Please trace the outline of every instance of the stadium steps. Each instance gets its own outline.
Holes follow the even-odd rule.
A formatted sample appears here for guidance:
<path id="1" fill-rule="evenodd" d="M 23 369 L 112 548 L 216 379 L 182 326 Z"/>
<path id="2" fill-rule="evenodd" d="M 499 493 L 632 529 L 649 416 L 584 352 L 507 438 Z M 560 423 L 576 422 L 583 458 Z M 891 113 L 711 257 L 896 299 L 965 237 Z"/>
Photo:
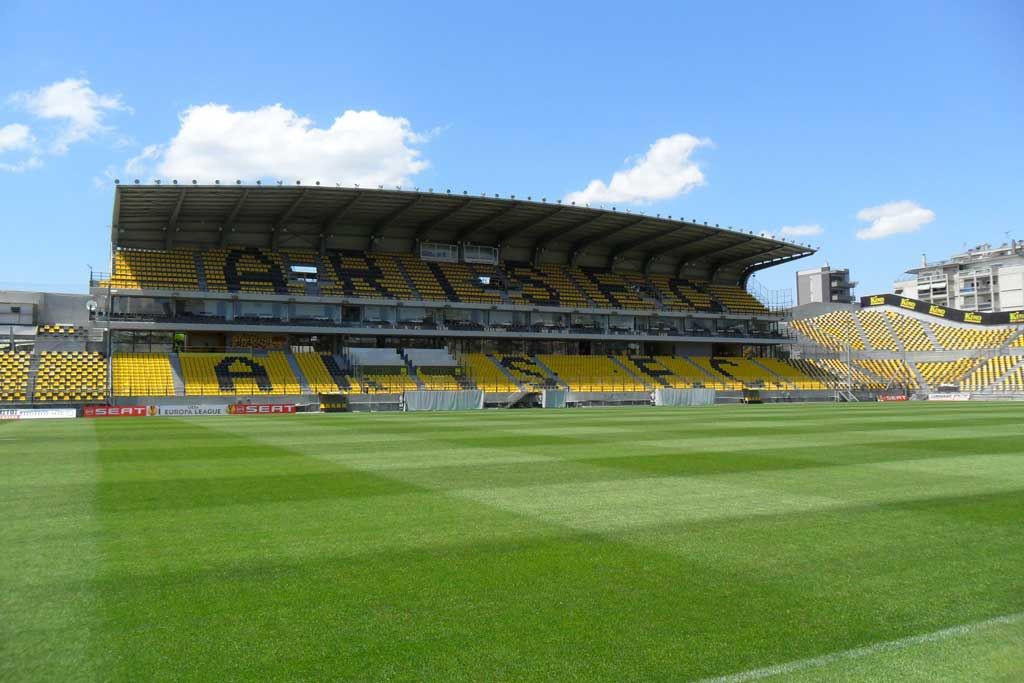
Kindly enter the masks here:
<path id="1" fill-rule="evenodd" d="M 902 338 L 897 332 L 888 315 L 883 315 L 882 318 L 883 325 L 891 336 L 896 346 L 898 353 L 905 354 L 907 350 L 903 342 Z"/>
<path id="2" fill-rule="evenodd" d="M 853 311 L 852 316 L 854 327 L 861 340 L 865 350 L 874 350 L 874 348 L 871 344 L 867 332 L 862 323 L 858 311 Z"/>
<path id="3" fill-rule="evenodd" d="M 284 355 L 293 373 L 298 381 L 300 389 L 303 394 L 311 394 L 312 392 L 307 379 L 302 371 L 294 354 L 290 352 L 286 352 Z"/>
<path id="4" fill-rule="evenodd" d="M 503 365 L 498 360 L 493 354 L 488 353 L 486 356 L 506 377 L 510 383 L 522 389 L 524 387 L 515 376 Z"/>
<path id="5" fill-rule="evenodd" d="M 200 251 L 193 252 L 193 259 L 197 276 L 198 287 L 200 291 L 208 291 L 207 275 L 205 269 L 205 262 Z"/>
<path id="6" fill-rule="evenodd" d="M 426 387 L 418 375 L 415 367 L 406 355 L 404 348 L 400 353 L 400 355 L 404 362 L 409 377 L 416 384 L 418 389 L 422 390 Z"/>
<path id="7" fill-rule="evenodd" d="M 422 294 L 417 288 L 413 279 L 407 270 L 403 259 L 399 258 L 395 258 L 394 260 L 400 273 L 402 274 L 403 279 L 416 299 L 422 300 L 423 298 Z"/>
<path id="8" fill-rule="evenodd" d="M 923 391 L 927 391 L 929 385 L 915 362 L 906 361 L 906 365 L 909 367 L 915 378 L 918 384 L 918 387 Z"/>
<path id="9" fill-rule="evenodd" d="M 607 357 L 620 368 L 630 377 L 636 382 L 642 385 L 649 390 L 653 389 L 649 382 L 637 374 L 623 363 L 622 362 L 619 357 L 609 354 Z"/>
<path id="10" fill-rule="evenodd" d="M 168 356 L 172 373 L 172 382 L 175 396 L 185 396 L 185 384 L 183 378 L 183 373 L 178 353 L 169 353 Z"/>
<path id="11" fill-rule="evenodd" d="M 597 305 L 591 297 L 587 293 L 586 289 L 581 284 L 572 270 L 567 268 L 565 271 L 565 275 L 567 280 L 572 283 L 584 300 L 588 302 L 590 306 L 597 307 Z"/>
<path id="12" fill-rule="evenodd" d="M 920 322 L 926 336 L 932 344 L 935 349 L 940 351 L 945 349 L 944 348 L 935 333 L 930 321 L 924 321 L 917 318 Z"/>
<path id="13" fill-rule="evenodd" d="M 30 401 L 35 395 L 35 391 L 36 377 L 38 372 L 41 356 L 39 352 L 34 352 L 31 357 L 26 380 L 26 396 L 30 398 Z"/>
<path id="14" fill-rule="evenodd" d="M 558 379 L 553 371 L 536 356 L 528 356 L 536 365 L 538 367 L 546 373 L 549 379 L 553 381 L 560 388 L 570 390 L 569 385 L 560 379 Z"/>

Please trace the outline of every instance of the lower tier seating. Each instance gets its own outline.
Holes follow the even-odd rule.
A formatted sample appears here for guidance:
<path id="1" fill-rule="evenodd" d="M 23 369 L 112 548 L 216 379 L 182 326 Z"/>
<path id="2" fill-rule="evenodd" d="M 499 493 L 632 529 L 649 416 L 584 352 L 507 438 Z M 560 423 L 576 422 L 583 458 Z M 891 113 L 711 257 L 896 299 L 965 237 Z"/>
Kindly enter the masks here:
<path id="1" fill-rule="evenodd" d="M 557 379 L 567 384 L 571 390 L 583 392 L 598 391 L 643 391 L 647 388 L 612 359 L 606 356 L 539 355 L 538 359 L 552 371 Z"/>
<path id="2" fill-rule="evenodd" d="M 237 353 L 228 354 L 187 352 L 179 354 L 185 385 L 185 395 L 285 395 L 301 393 L 300 386 L 283 352 L 273 351 L 263 355 L 257 355 Z"/>
<path id="3" fill-rule="evenodd" d="M 519 390 L 519 385 L 513 382 L 498 365 L 496 361 L 492 360 L 488 355 L 481 353 L 465 353 L 461 359 L 465 366 L 466 373 L 481 390 L 493 392 L 514 392 Z"/>
<path id="4" fill-rule="evenodd" d="M 0 352 L 0 401 L 6 402 L 27 401 L 28 378 L 31 359 L 31 355 L 26 352 Z"/>
<path id="5" fill-rule="evenodd" d="M 35 380 L 34 400 L 44 402 L 74 402 L 103 400 L 107 398 L 107 365 L 102 354 L 95 352 L 74 351 L 70 352 L 43 352 L 40 357 Z"/>
<path id="6" fill-rule="evenodd" d="M 112 358 L 113 396 L 174 396 L 175 392 L 173 373 L 168 355 L 163 353 L 115 353 Z"/>

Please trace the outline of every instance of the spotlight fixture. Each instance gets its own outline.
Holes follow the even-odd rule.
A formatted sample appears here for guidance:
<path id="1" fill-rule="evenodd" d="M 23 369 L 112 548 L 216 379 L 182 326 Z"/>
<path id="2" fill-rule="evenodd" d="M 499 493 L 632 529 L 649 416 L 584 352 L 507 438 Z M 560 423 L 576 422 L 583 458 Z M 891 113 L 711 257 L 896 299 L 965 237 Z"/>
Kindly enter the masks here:
<path id="1" fill-rule="evenodd" d="M 135 178 L 137 179 L 134 179 L 134 183 L 135 185 L 139 185 L 140 183 L 139 179 Z"/>
<path id="2" fill-rule="evenodd" d="M 281 180 L 277 180 L 277 184 L 278 186 L 282 186 L 283 185 L 283 181 Z"/>
<path id="3" fill-rule="evenodd" d="M 236 179 L 236 185 L 241 185 L 242 183 L 242 181 L 240 179 Z"/>
<path id="4" fill-rule="evenodd" d="M 172 182 L 173 185 L 177 185 L 178 183 L 177 179 L 173 179 Z"/>
<path id="5" fill-rule="evenodd" d="M 297 185 L 301 185 L 301 181 L 300 180 L 296 180 L 295 183 Z"/>
<path id="6" fill-rule="evenodd" d="M 120 183 L 120 180 L 117 178 L 114 179 L 114 184 L 117 185 Z"/>
<path id="7" fill-rule="evenodd" d="M 193 185 L 197 185 L 197 180 L 195 179 L 193 179 L 192 182 Z"/>
<path id="8" fill-rule="evenodd" d="M 219 179 L 215 179 L 214 184 L 216 185 L 220 185 L 220 181 Z"/>
<path id="9" fill-rule="evenodd" d="M 161 184 L 161 180 L 159 179 L 155 179 L 154 182 L 156 185 L 160 185 Z"/>
<path id="10" fill-rule="evenodd" d="M 320 186 L 320 181 L 315 181 L 315 185 L 318 186 Z"/>
<path id="11" fill-rule="evenodd" d="M 256 180 L 256 184 L 259 185 L 263 184 L 262 183 L 262 181 L 260 180 Z"/>

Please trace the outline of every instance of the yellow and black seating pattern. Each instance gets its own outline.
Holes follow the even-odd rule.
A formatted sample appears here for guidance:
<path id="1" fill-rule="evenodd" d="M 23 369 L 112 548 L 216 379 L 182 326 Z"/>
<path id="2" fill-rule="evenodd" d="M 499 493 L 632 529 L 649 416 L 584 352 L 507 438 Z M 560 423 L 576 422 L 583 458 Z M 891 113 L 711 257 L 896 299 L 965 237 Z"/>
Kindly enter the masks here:
<path id="1" fill-rule="evenodd" d="M 167 353 L 115 353 L 112 358 L 113 396 L 174 396 L 175 392 L 171 363 Z"/>
<path id="2" fill-rule="evenodd" d="M 107 369 L 104 357 L 98 352 L 72 351 L 70 352 L 43 352 L 40 357 L 34 385 L 34 399 L 38 401 L 59 402 L 73 402 L 102 400 L 107 397 Z"/>
<path id="3" fill-rule="evenodd" d="M 986 388 L 995 383 L 1022 359 L 1018 356 L 999 355 L 987 360 L 961 382 L 961 388 L 965 390 L 978 390 Z M 1012 373 L 1008 380 L 1015 381 Z M 999 388 L 1009 388 L 1000 383 Z"/>
<path id="4" fill-rule="evenodd" d="M 794 364 L 792 360 L 784 360 L 769 358 L 761 358 L 758 362 L 783 381 L 783 388 L 792 388 L 802 390 L 823 390 L 831 387 L 823 378 L 821 373 L 809 374 L 807 366 Z"/>
<path id="5" fill-rule="evenodd" d="M 61 339 L 70 339 L 82 337 L 86 332 L 85 328 L 78 327 L 71 325 L 47 324 L 49 325 L 42 325 L 37 327 L 37 335 L 43 337 Z"/>
<path id="6" fill-rule="evenodd" d="M 537 356 L 556 376 L 561 381 L 566 383 L 571 390 L 581 392 L 604 391 L 644 391 L 646 387 L 631 376 L 627 371 L 608 356 L 556 355 L 548 354 Z"/>
<path id="7" fill-rule="evenodd" d="M 799 332 L 813 341 L 834 351 L 840 351 L 849 348 L 856 350 L 865 350 L 865 345 L 856 327 L 851 310 L 837 310 L 818 316 L 791 321 L 790 325 Z"/>
<path id="8" fill-rule="evenodd" d="M 709 294 L 729 311 L 745 313 L 764 313 L 768 310 L 761 302 L 744 289 L 733 285 L 715 284 L 707 283 L 706 288 Z"/>
<path id="9" fill-rule="evenodd" d="M 998 348 L 1007 342 L 1014 332 L 1013 328 L 1006 327 L 984 328 L 967 328 L 933 323 L 931 327 L 942 348 L 949 350 L 962 350 L 991 349 Z"/>
<path id="10" fill-rule="evenodd" d="M 512 392 L 520 390 L 518 384 L 512 382 L 491 358 L 482 353 L 466 353 L 460 358 L 465 365 L 465 372 L 481 390 L 495 392 Z"/>
<path id="11" fill-rule="evenodd" d="M 288 395 L 301 393 L 301 388 L 283 352 L 272 351 L 264 355 L 187 352 L 179 354 L 186 395 Z"/>
<path id="12" fill-rule="evenodd" d="M 885 312 L 896 334 L 907 351 L 930 351 L 935 350 L 935 346 L 928 337 L 921 321 L 908 315 L 904 315 L 891 311 Z"/>
<path id="13" fill-rule="evenodd" d="M 886 324 L 886 318 L 883 312 L 875 310 L 861 310 L 859 314 L 860 322 L 866 333 L 870 347 L 876 350 L 898 351 L 898 347 L 895 339 Z"/>
<path id="14" fill-rule="evenodd" d="M 890 382 L 895 382 L 913 388 L 918 388 L 918 382 L 913 372 L 903 360 L 899 359 L 861 359 L 856 362 L 873 374 Z"/>
<path id="15" fill-rule="evenodd" d="M 970 373 L 982 363 L 975 358 L 963 358 L 951 361 L 917 362 L 916 367 L 924 378 L 927 385 L 934 388 L 944 384 L 959 385 L 966 377 Z"/>
<path id="16" fill-rule="evenodd" d="M 113 273 L 109 281 L 110 287 L 124 289 L 156 289 L 195 290 L 200 289 L 195 259 L 197 255 L 191 250 L 151 251 L 124 249 L 118 249 L 114 255 Z"/>
<path id="17" fill-rule="evenodd" d="M 0 353 L 0 400 L 5 402 L 26 401 L 29 370 L 32 356 L 26 352 L 11 352 L 5 351 Z"/>

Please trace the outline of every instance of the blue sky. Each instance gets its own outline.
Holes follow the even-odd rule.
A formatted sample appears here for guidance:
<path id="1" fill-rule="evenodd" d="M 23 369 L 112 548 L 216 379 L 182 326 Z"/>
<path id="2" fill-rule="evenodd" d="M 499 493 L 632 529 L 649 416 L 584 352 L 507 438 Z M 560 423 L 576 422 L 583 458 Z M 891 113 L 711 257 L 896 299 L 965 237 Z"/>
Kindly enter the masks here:
<path id="1" fill-rule="evenodd" d="M 889 290 L 893 279 L 925 253 L 937 259 L 976 243 L 1024 238 L 1024 4 L 1016 2 L 748 3 L 452 3 L 46 3 L 0 1 L 0 231 L 0 287 L 73 290 L 85 287 L 87 265 L 106 266 L 112 197 L 111 179 L 212 174 L 250 179 L 258 174 L 346 182 L 379 177 L 419 186 L 493 193 L 575 198 L 778 234 L 785 225 L 821 234 L 794 237 L 822 248 L 818 256 L 798 264 L 851 267 L 861 294 Z M 759 275 L 764 286 L 792 288 L 795 263 Z"/>

